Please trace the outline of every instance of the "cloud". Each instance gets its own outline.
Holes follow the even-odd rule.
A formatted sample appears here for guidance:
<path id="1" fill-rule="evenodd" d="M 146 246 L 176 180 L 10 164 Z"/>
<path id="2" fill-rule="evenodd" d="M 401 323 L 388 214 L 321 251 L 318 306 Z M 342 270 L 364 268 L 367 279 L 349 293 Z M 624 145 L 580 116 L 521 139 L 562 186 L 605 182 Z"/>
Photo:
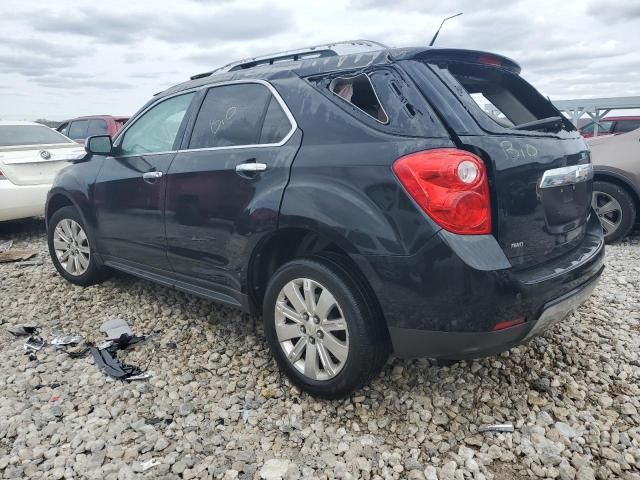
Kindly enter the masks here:
<path id="1" fill-rule="evenodd" d="M 31 77 L 46 75 L 53 69 L 62 68 L 69 65 L 68 59 L 62 58 L 58 58 L 49 56 L 29 54 L 14 54 L 0 54 L 0 73 L 16 73 Z"/>
<path id="2" fill-rule="evenodd" d="M 145 39 L 156 39 L 171 43 L 199 43 L 224 42 L 268 37 L 287 31 L 292 27 L 293 19 L 289 11 L 278 7 L 264 5 L 253 7 L 230 5 L 215 9 L 179 10 L 169 13 L 160 9 L 141 11 L 129 9 L 123 11 L 98 9 L 93 7 L 74 12 L 54 13 L 40 15 L 34 22 L 36 30 L 89 37 L 97 42 L 115 44 L 128 44 Z"/>
<path id="3" fill-rule="evenodd" d="M 587 8 L 587 14 L 600 21 L 606 24 L 615 23 L 629 23 L 640 19 L 640 3 L 636 0 L 602 0 L 604 1 L 590 2 Z"/>
<path id="4" fill-rule="evenodd" d="M 91 53 L 91 48 L 74 45 L 69 45 L 65 39 L 60 39 L 51 41 L 43 40 L 39 38 L 19 37 L 10 37 L 5 35 L 0 37 L 0 44 L 4 49 L 12 51 L 21 51 L 35 53 L 41 55 L 49 55 L 61 58 L 67 58 L 71 59 L 87 55 Z"/>
<path id="5" fill-rule="evenodd" d="M 45 87 L 68 90 L 72 92 L 79 88 L 103 89 L 110 90 L 124 90 L 132 88 L 131 82 L 127 83 L 123 82 L 102 80 L 93 78 L 73 77 L 63 77 L 57 76 L 55 77 L 44 77 L 36 79 L 35 83 Z"/>

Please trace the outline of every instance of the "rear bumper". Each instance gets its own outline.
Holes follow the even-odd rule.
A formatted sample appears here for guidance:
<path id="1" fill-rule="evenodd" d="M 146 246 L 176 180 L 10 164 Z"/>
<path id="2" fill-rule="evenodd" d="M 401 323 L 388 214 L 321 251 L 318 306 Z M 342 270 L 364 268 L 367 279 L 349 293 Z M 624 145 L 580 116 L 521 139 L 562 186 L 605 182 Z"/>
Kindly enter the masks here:
<path id="1" fill-rule="evenodd" d="M 356 259 L 366 275 L 377 297 L 386 320 L 395 355 L 401 358 L 425 357 L 455 359 L 478 357 L 497 353 L 529 340 L 545 331 L 579 305 L 589 296 L 604 268 L 604 245 L 601 228 L 596 216 L 592 215 L 583 242 L 569 253 L 532 268 L 513 268 L 492 236 L 458 236 L 441 232 L 433 237 L 416 255 L 400 257 L 379 256 L 361 257 Z M 500 330 L 500 324 L 524 318 L 524 323 Z"/>
<path id="2" fill-rule="evenodd" d="M 443 332 L 391 327 L 389 329 L 393 344 L 401 346 L 396 350 L 396 355 L 406 358 L 417 358 L 427 356 L 432 358 L 467 359 L 482 357 L 499 353 L 526 342 L 542 334 L 554 325 L 562 320 L 588 299 L 597 284 L 604 266 L 602 266 L 596 277 L 591 279 L 584 285 L 545 305 L 539 319 L 532 321 L 528 321 L 523 324 L 498 331 L 488 332 Z"/>
<path id="3" fill-rule="evenodd" d="M 4 221 L 43 215 L 48 190 L 51 188 L 51 184 L 35 185 L 14 185 L 8 180 L 0 180 L 0 221 Z"/>

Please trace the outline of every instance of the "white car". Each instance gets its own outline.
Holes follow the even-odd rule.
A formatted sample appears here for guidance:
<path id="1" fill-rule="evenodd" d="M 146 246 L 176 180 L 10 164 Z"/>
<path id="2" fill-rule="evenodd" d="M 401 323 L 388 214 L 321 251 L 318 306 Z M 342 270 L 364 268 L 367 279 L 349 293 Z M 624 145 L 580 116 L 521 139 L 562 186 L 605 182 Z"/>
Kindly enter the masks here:
<path id="1" fill-rule="evenodd" d="M 55 130 L 38 123 L 15 121 L 0 121 L 0 221 L 10 220 L 43 215 L 47 193 L 58 171 L 68 165 L 70 161 L 83 158 L 86 154 L 84 147 L 79 145 Z"/>

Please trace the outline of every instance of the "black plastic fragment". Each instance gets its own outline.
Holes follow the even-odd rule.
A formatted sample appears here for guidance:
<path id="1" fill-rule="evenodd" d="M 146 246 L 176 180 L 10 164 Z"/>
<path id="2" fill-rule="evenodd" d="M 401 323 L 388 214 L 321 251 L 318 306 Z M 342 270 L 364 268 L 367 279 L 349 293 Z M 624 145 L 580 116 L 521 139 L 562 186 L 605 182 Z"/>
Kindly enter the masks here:
<path id="1" fill-rule="evenodd" d="M 144 373 L 139 367 L 122 363 L 117 358 L 115 349 L 111 347 L 104 349 L 100 349 L 94 346 L 90 346 L 89 349 L 98 367 L 106 374 L 114 378 L 123 379 L 140 375 Z"/>

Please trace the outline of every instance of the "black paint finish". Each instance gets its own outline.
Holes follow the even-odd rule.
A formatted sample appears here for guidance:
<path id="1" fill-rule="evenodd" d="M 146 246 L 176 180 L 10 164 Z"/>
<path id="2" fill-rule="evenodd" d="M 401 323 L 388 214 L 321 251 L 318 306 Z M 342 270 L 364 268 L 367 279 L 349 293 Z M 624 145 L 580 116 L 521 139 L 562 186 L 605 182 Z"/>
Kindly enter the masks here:
<path id="1" fill-rule="evenodd" d="M 418 48 L 386 51 L 257 67 L 189 81 L 157 95 L 145 107 L 186 89 L 198 91 L 182 124 L 173 152 L 124 158 L 92 156 L 60 172 L 47 200 L 47 218 L 65 203 L 76 206 L 85 221 L 100 261 L 133 274 L 255 313 L 256 307 L 252 272 L 266 242 L 280 231 L 308 232 L 348 256 L 366 278 L 384 314 L 397 356 L 435 355 L 431 341 L 407 340 L 407 335 L 424 339 L 414 332 L 438 332 L 436 344 L 447 345 L 452 357 L 470 349 L 471 336 L 492 331 L 497 323 L 525 316 L 527 324 L 487 337 L 493 351 L 520 341 L 550 303 L 596 278 L 602 270 L 604 249 L 597 217 L 588 218 L 590 183 L 566 190 L 537 191 L 538 180 L 546 169 L 589 162 L 583 141 L 574 130 L 552 134 L 503 131 L 487 124 L 458 94 L 448 78 L 426 64 L 450 56 L 461 59 L 478 53 Z M 468 149 L 483 158 L 488 171 L 492 200 L 493 234 L 463 237 L 442 230 L 411 199 L 392 173 L 392 163 L 403 155 L 422 150 L 447 147 Z M 283 146 L 187 150 L 194 117 L 207 86 L 245 79 L 266 81 L 276 89 L 295 117 L 297 129 Z M 382 125 L 324 89 L 331 77 L 368 72 L 395 121 Z M 245 162 L 265 163 L 268 170 L 251 174 L 237 173 L 235 167 Z M 164 175 L 153 182 L 144 181 L 142 174 L 162 171 Z M 505 58 L 505 68 L 514 73 L 520 68 Z"/>

